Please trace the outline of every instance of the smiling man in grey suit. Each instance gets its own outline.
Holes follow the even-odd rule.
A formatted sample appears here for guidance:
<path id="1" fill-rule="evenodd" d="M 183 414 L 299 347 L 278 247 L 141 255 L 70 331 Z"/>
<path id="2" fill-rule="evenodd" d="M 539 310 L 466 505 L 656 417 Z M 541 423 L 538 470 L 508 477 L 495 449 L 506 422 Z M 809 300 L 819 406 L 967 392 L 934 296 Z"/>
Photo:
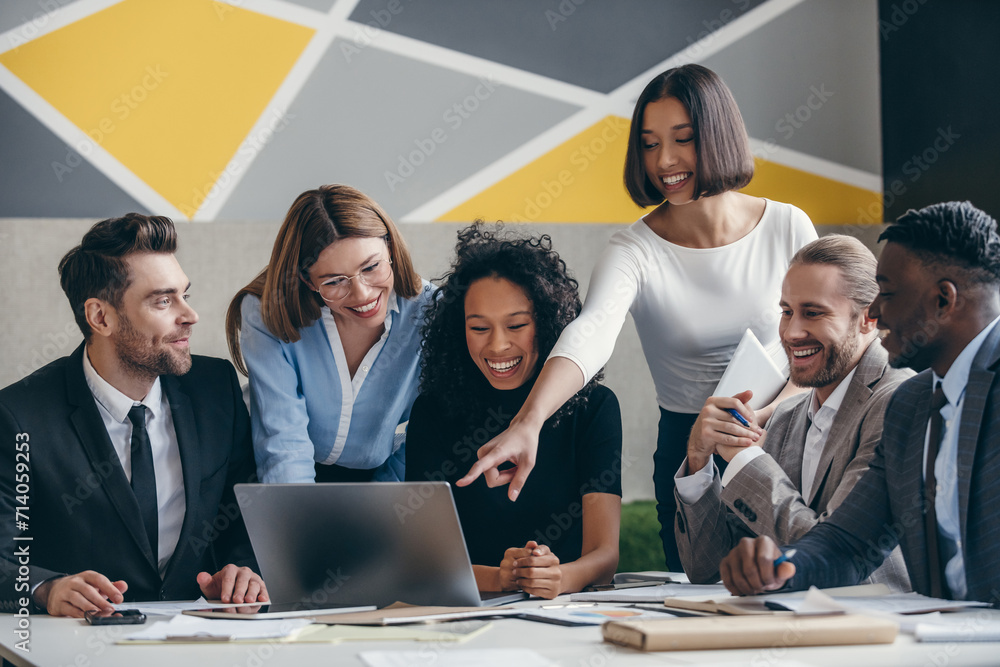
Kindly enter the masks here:
<path id="1" fill-rule="evenodd" d="M 75 350 L 0 392 L 0 529 L 0 608 L 6 611 L 28 610 L 32 602 L 52 615 L 81 616 L 89 609 L 110 609 L 112 602 L 210 597 L 235 602 L 267 600 L 233 491 L 233 483 L 249 481 L 255 476 L 248 417 L 233 367 L 224 360 L 190 355 L 189 336 L 198 316 L 187 302 L 190 284 L 175 257 L 176 231 L 170 219 L 133 214 L 98 222 L 59 264 L 60 280 L 86 341 Z"/>
<path id="2" fill-rule="evenodd" d="M 782 286 L 780 336 L 788 358 L 793 383 L 813 389 L 781 402 L 768 422 L 766 436 L 757 427 L 745 428 L 726 409 L 736 409 L 753 424 L 753 411 L 743 402 L 750 399 L 748 391 L 733 397 L 709 397 L 688 438 L 688 457 L 675 478 L 675 493 L 678 505 L 674 531 L 685 571 L 694 583 L 710 583 L 719 580 L 719 562 L 741 538 L 764 534 L 783 544 L 797 539 L 826 518 L 841 503 L 866 470 L 882 431 L 885 409 L 896 387 L 913 373 L 889 368 L 888 356 L 878 340 L 876 327 L 867 310 L 877 291 L 875 257 L 858 239 L 832 234 L 806 245 L 794 255 Z M 902 591 L 910 587 L 898 550 L 871 578 Z M 730 463 L 721 478 L 710 457 L 716 452 Z"/>
<path id="3" fill-rule="evenodd" d="M 1000 603 L 1000 568 L 996 567 L 1000 544 L 1000 483 L 1000 383 L 996 382 L 1000 361 L 1000 242 L 996 221 L 967 202 L 949 202 L 906 213 L 879 237 L 887 242 L 878 263 L 879 294 L 870 311 L 887 333 L 884 343 L 894 365 L 910 367 L 921 372 L 900 386 L 887 409 L 882 439 L 866 473 L 834 514 L 793 545 L 797 552 L 775 569 L 773 562 L 781 553 L 771 538 L 744 539 L 719 565 L 724 582 L 733 593 L 747 594 L 781 587 L 832 586 L 857 583 L 875 569 L 889 549 L 899 542 L 914 590 L 937 597 Z"/>

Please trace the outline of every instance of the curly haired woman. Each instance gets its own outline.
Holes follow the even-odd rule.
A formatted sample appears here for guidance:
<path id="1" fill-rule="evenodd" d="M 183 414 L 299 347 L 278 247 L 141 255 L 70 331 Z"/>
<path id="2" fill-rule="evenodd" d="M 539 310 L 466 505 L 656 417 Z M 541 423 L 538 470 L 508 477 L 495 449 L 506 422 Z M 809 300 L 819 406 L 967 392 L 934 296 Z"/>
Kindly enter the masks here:
<path id="1" fill-rule="evenodd" d="M 569 277 L 548 236 L 522 238 L 488 230 L 477 224 L 460 232 L 455 261 L 428 312 L 422 343 L 421 393 L 412 407 L 407 435 L 407 481 L 457 480 L 481 445 L 506 427 L 529 393 L 541 366 L 564 327 L 578 315 L 581 305 L 576 281 Z M 516 504 L 508 500 L 505 488 L 489 488 L 484 480 L 455 491 L 455 500 L 478 585 L 484 591 L 517 590 L 548 598 L 610 580 L 617 565 L 621 499 L 621 418 L 617 398 L 608 388 L 598 385 L 599 374 L 560 408 L 542 429 L 534 474 L 543 482 L 525 490 Z"/>

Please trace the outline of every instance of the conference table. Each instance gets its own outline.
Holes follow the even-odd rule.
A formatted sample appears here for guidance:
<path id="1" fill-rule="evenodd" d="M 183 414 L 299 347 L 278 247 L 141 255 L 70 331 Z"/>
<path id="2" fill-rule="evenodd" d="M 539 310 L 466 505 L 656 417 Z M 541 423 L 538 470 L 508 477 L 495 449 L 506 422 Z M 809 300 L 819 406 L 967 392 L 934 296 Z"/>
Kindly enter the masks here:
<path id="1" fill-rule="evenodd" d="M 359 655 L 363 651 L 416 651 L 415 659 L 408 664 L 432 666 L 448 651 L 466 650 L 529 649 L 557 665 L 584 667 L 674 665 L 701 665 L 770 667 L 841 666 L 861 667 L 865 665 L 947 667 L 1000 665 L 1000 642 L 962 643 L 918 643 L 912 636 L 901 633 L 893 644 L 825 647 L 774 647 L 758 649 L 644 652 L 602 642 L 600 626 L 568 627 L 511 618 L 498 619 L 484 632 L 464 642 L 356 641 L 333 644 L 301 644 L 266 642 L 249 644 L 217 643 L 137 645 L 116 645 L 117 640 L 143 626 L 89 626 L 85 621 L 35 615 L 30 618 L 30 652 L 15 649 L 18 617 L 4 613 L 0 618 L 0 656 L 19 667 L 136 667 L 223 665 L 227 667 L 256 667 L 365 665 Z M 1000 610 L 979 610 L 973 613 L 1000 620 Z M 517 604 L 528 607 L 552 603 L 548 601 L 528 600 Z M 151 615 L 150 621 L 165 618 Z M 568 595 L 556 600 L 568 601 Z"/>

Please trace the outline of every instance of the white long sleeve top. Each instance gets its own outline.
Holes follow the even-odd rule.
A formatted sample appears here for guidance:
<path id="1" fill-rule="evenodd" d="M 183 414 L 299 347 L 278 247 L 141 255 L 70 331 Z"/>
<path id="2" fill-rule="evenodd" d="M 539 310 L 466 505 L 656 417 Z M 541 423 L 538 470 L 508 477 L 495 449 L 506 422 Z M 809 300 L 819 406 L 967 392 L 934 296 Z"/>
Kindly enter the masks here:
<path id="1" fill-rule="evenodd" d="M 565 357 L 577 364 L 588 381 L 610 358 L 627 313 L 631 312 L 656 390 L 658 404 L 667 411 L 697 413 L 714 390 L 746 328 L 750 328 L 779 365 L 787 364 L 778 335 L 781 285 L 791 257 L 801 247 L 818 237 L 809 217 L 795 206 L 765 199 L 765 211 L 757 226 L 741 239 L 722 247 L 699 249 L 676 245 L 653 233 L 643 218 L 613 235 L 593 271 L 586 300 L 580 316 L 564 330 L 548 358 Z"/>

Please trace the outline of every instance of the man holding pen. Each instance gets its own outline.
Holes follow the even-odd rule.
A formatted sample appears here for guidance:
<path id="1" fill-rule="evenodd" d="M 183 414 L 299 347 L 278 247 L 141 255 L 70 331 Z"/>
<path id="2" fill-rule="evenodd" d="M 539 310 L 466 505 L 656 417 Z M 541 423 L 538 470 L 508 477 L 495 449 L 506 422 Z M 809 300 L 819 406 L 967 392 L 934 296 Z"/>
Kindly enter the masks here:
<path id="1" fill-rule="evenodd" d="M 721 563 L 720 570 L 725 585 L 735 594 L 749 594 L 786 587 L 792 591 L 812 585 L 826 587 L 858 583 L 880 564 L 890 548 L 900 544 L 914 591 L 936 597 L 997 602 L 1000 575 L 995 562 L 1000 543 L 1000 523 L 995 510 L 1000 500 L 1000 397 L 996 374 L 1000 366 L 1000 242 L 996 221 L 967 202 L 949 202 L 906 213 L 879 237 L 887 242 L 878 263 L 879 294 L 870 311 L 886 334 L 884 343 L 894 366 L 909 366 L 920 373 L 900 386 L 887 408 L 883 436 L 867 471 L 834 514 L 784 551 L 788 561 L 774 565 L 783 553 L 769 536 L 742 540 Z"/>
<path id="2" fill-rule="evenodd" d="M 688 439 L 688 455 L 675 476 L 675 535 L 684 569 L 694 584 L 719 581 L 718 563 L 741 538 L 765 535 L 783 544 L 796 540 L 825 519 L 841 503 L 867 469 L 881 434 L 885 409 L 896 387 L 913 372 L 891 368 L 867 309 L 877 292 L 875 257 L 858 239 L 831 234 L 802 247 L 793 258 L 782 286 L 779 334 L 789 361 L 792 382 L 812 390 L 781 402 L 768 422 L 766 435 L 754 422 L 754 413 L 748 406 L 750 391 L 731 397 L 710 397 L 701 411 Z M 871 576 L 873 580 L 903 591 L 910 587 L 899 550 Z M 722 476 L 712 460 L 714 452 L 730 463 Z"/>

